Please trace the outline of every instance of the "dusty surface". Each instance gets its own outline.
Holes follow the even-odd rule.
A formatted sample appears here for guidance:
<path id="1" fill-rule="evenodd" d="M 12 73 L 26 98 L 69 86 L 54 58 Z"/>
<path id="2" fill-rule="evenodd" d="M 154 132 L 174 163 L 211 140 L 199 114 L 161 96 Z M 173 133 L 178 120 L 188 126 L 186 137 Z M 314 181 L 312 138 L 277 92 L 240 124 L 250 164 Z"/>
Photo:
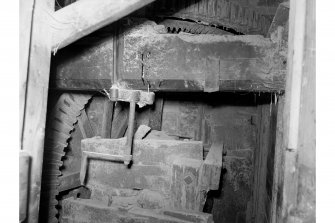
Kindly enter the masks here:
<path id="1" fill-rule="evenodd" d="M 220 81 L 235 80 L 248 80 L 257 83 L 263 83 L 263 88 L 276 88 L 281 89 L 284 83 L 286 68 L 286 55 L 279 44 L 270 39 L 255 35 L 242 35 L 238 36 L 226 35 L 196 35 L 184 33 L 174 34 L 163 34 L 155 29 L 157 25 L 153 22 L 147 21 L 128 30 L 124 38 L 123 63 L 123 78 L 128 79 L 136 79 L 140 74 L 143 79 L 157 81 L 166 79 L 183 80 L 195 80 L 201 86 L 205 88 L 214 84 L 208 81 L 217 78 L 216 82 Z"/>

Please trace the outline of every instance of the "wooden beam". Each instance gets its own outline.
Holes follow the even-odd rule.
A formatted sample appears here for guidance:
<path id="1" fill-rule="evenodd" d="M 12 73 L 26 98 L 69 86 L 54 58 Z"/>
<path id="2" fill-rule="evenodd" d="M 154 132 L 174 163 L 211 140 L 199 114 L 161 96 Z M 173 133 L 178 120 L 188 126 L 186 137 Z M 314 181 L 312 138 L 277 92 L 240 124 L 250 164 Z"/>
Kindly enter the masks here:
<path id="1" fill-rule="evenodd" d="M 127 34 L 120 39 L 118 67 L 118 81 L 125 81 L 130 88 L 148 90 L 148 82 L 152 91 L 192 92 L 201 91 L 232 91 L 279 92 L 285 89 L 286 64 L 285 45 L 260 36 L 224 36 L 180 34 L 174 35 L 157 32 L 155 26 L 152 22 L 146 25 L 138 26 L 133 30 L 128 30 Z M 112 37 L 103 39 L 99 42 L 80 50 L 77 46 L 72 46 L 59 52 L 56 56 L 54 66 L 52 70 L 52 81 L 51 88 L 59 89 L 84 90 L 99 90 L 111 88 L 113 68 L 112 64 L 113 60 L 113 44 Z"/>
<path id="2" fill-rule="evenodd" d="M 111 0 L 89 1 L 78 1 L 55 12 L 53 16 L 54 18 L 53 31 L 52 48 L 55 51 L 66 46 L 87 35 L 125 16 L 150 3 L 155 0 Z"/>
<path id="3" fill-rule="evenodd" d="M 22 142 L 21 140 L 22 149 L 28 153 L 31 158 L 29 182 L 28 206 L 27 223 L 38 222 L 39 213 L 40 195 L 42 171 L 42 166 L 44 146 L 45 127 L 48 92 L 49 80 L 51 49 L 51 39 L 50 18 L 54 10 L 54 5 L 55 1 L 51 0 L 35 0 L 34 10 L 32 17 L 32 27 L 30 41 L 30 49 L 29 58 L 27 66 L 27 71 L 24 114 L 22 121 Z"/>
<path id="4" fill-rule="evenodd" d="M 277 174 L 278 178 L 274 190 L 278 190 L 278 196 L 277 205 L 273 208 L 272 222 L 283 222 L 283 219 L 288 222 L 315 222 L 315 0 L 297 0 L 295 1 L 290 1 L 289 28 L 288 69 L 284 106 L 282 116 L 282 133 L 278 139 L 282 142 L 277 143 L 277 150 L 281 150 L 283 159 L 281 168 Z"/>
<path id="5" fill-rule="evenodd" d="M 297 150 L 298 146 L 299 124 L 301 92 L 301 85 L 303 64 L 304 44 L 306 13 L 306 0 L 297 0 L 295 1 L 290 1 L 289 27 L 288 58 L 288 71 L 286 83 L 285 101 L 283 113 L 283 137 L 284 161 L 282 194 L 283 198 L 281 202 L 281 208 L 280 219 L 288 218 L 293 209 L 297 206 L 298 186 L 298 178 L 299 176 L 297 166 L 297 160 L 298 154 Z"/>
<path id="6" fill-rule="evenodd" d="M 187 81 L 192 80 L 206 92 L 220 91 L 221 81 L 226 82 L 248 82 L 255 83 L 254 91 L 260 91 L 267 90 L 278 91 L 283 90 L 285 82 L 286 68 L 286 58 L 284 47 L 275 42 L 270 39 L 255 35 L 242 35 L 238 36 L 226 35 L 204 35 L 206 34 L 195 35 L 183 33 L 173 35 L 166 33 L 152 22 L 148 22 L 146 25 L 138 26 L 135 25 L 133 29 L 130 28 L 128 34 L 124 36 L 121 47 L 119 72 L 122 80 L 134 80 L 143 79 L 146 86 L 160 85 L 161 82 L 167 80 L 178 80 Z M 243 85 L 238 85 L 234 90 L 241 91 L 246 90 Z M 188 88 L 186 82 L 184 88 Z"/>

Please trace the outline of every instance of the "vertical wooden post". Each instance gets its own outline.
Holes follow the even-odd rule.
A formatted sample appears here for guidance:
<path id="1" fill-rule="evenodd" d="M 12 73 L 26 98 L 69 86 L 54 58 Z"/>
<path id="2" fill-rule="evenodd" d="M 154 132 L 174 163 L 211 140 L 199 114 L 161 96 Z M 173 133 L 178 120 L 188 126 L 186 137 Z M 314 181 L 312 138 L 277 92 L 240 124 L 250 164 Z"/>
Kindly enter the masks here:
<path id="1" fill-rule="evenodd" d="M 28 208 L 27 219 L 27 223 L 38 222 L 41 183 L 42 167 L 44 144 L 45 127 L 49 77 L 51 50 L 51 33 L 50 20 L 54 10 L 54 0 L 35 0 L 34 10 L 32 16 L 32 20 L 30 40 L 30 49 L 28 62 L 27 63 L 26 87 L 25 100 L 24 110 L 22 120 L 22 139 L 21 141 L 22 149 L 28 153 L 31 157 L 31 162 L 29 180 Z"/>
<path id="2" fill-rule="evenodd" d="M 296 0 L 290 2 L 288 68 L 284 105 L 282 117 L 282 123 L 278 123 L 277 137 L 276 150 L 278 154 L 282 154 L 282 160 L 279 158 L 276 165 L 278 169 L 275 178 L 276 183 L 273 189 L 277 195 L 276 205 L 272 209 L 272 222 L 311 222 L 315 222 L 315 0 Z"/>
<path id="3" fill-rule="evenodd" d="M 276 223 L 280 213 L 278 203 L 280 203 L 280 193 L 279 189 L 282 185 L 283 179 L 282 180 L 284 170 L 283 169 L 283 152 L 284 154 L 283 145 L 283 114 L 284 100 L 285 100 L 283 96 L 279 96 L 278 99 L 277 118 L 276 129 L 275 144 L 274 155 L 273 174 L 272 193 L 272 197 L 270 207 L 270 222 L 272 223 Z"/>
<path id="4" fill-rule="evenodd" d="M 297 198 L 298 176 L 298 172 L 296 168 L 299 125 L 301 88 L 301 81 L 303 62 L 305 28 L 306 12 L 306 0 L 297 0 L 295 1 L 290 1 L 289 26 L 288 59 L 288 70 L 286 82 L 285 97 L 285 101 L 283 113 L 284 116 L 283 121 L 283 128 L 284 133 L 283 137 L 284 155 L 284 173 L 282 209 L 281 215 L 284 219 L 296 206 Z"/>
<path id="5" fill-rule="evenodd" d="M 296 0 L 290 2 L 289 36 L 288 63 L 288 71 L 286 85 L 286 103 L 284 112 L 287 122 L 286 121 L 288 135 L 287 139 L 285 143 L 287 149 L 293 150 L 297 149 L 298 143 L 299 120 L 300 108 L 301 86 L 301 79 L 303 67 L 304 45 L 305 32 L 306 16 L 306 0 Z"/>

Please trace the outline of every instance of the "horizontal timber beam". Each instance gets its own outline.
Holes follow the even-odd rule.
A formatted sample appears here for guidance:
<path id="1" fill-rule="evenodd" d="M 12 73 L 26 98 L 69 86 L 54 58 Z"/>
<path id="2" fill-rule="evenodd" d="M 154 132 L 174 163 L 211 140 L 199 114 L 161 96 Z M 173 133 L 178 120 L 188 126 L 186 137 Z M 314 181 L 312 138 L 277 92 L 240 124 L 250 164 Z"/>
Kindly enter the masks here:
<path id="1" fill-rule="evenodd" d="M 246 80 L 219 80 L 219 91 L 226 92 L 275 92 L 280 93 L 285 92 L 281 85 L 275 86 L 271 83 L 267 83 L 258 81 Z M 109 89 L 111 86 L 111 79 L 57 79 L 52 82 L 49 89 L 56 90 L 86 91 L 101 91 L 104 89 Z M 177 80 L 171 79 L 169 80 L 164 80 L 151 83 L 150 87 L 150 91 L 159 92 L 204 92 L 204 86 L 198 84 L 198 82 L 193 80 Z M 141 79 L 124 79 L 123 82 L 126 83 L 129 88 L 133 89 L 144 90 L 148 89 L 147 85 L 145 85 Z"/>
<path id="2" fill-rule="evenodd" d="M 149 85 L 151 91 L 184 92 L 246 91 L 251 92 L 281 92 L 285 90 L 286 61 L 285 46 L 281 46 L 270 39 L 255 35 L 247 36 L 194 35 L 182 33 L 178 34 L 170 34 L 162 32 L 153 22 L 136 25 L 134 29 L 130 28 L 119 40 L 117 70 L 118 81 L 126 82 L 129 88 L 147 90 Z M 101 41 L 87 45 L 84 49 L 78 44 L 62 50 L 56 55 L 51 72 L 52 83 L 49 88 L 63 90 L 99 90 L 111 88 L 113 69 L 113 37 L 107 37 Z"/>
<path id="3" fill-rule="evenodd" d="M 101 0 L 97 1 L 93 0 L 87 0 L 85 1 L 78 1 L 57 11 L 53 14 L 54 22 L 52 25 L 53 30 L 52 47 L 53 51 L 64 47 L 89 34 L 125 16 L 150 3 L 155 0 Z"/>

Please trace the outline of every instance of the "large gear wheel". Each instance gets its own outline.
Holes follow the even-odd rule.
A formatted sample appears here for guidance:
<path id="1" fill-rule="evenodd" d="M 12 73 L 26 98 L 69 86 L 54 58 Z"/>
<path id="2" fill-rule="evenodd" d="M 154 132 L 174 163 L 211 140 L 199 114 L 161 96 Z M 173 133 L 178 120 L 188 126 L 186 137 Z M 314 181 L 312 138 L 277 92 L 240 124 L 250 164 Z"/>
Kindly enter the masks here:
<path id="1" fill-rule="evenodd" d="M 266 6 L 262 9 L 250 4 L 244 3 L 239 0 L 198 0 L 200 1 L 188 0 L 183 1 L 175 0 L 163 0 L 161 1 L 156 1 L 145 9 L 145 16 L 151 19 L 156 18 L 171 18 L 187 20 L 206 25 L 219 27 L 230 30 L 235 33 L 253 35 L 257 34 L 260 35 L 266 35 L 272 22 L 274 14 L 268 13 Z M 279 4 L 280 0 L 274 2 L 271 8 L 275 8 Z"/>
<path id="2" fill-rule="evenodd" d="M 58 189 L 59 183 L 59 178 L 62 174 L 60 169 L 63 165 L 63 160 L 62 160 L 66 153 L 64 150 L 68 146 L 68 142 L 74 129 L 74 127 L 82 113 L 86 105 L 93 96 L 89 94 L 63 93 L 59 98 L 56 104 L 49 114 L 47 119 L 44 152 L 42 180 L 40 209 L 40 222 L 56 223 L 58 221 L 57 217 L 58 211 L 57 207 L 58 203 L 57 197 L 59 193 Z"/>

